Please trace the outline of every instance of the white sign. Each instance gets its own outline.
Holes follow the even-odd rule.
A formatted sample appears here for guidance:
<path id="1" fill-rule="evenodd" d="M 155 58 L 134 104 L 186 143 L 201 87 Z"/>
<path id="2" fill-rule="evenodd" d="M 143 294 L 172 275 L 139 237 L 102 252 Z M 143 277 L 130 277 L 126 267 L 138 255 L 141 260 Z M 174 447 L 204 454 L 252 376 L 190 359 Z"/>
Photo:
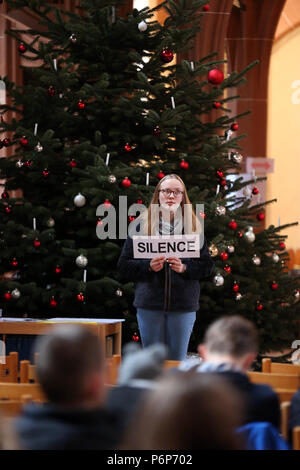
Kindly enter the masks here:
<path id="1" fill-rule="evenodd" d="M 166 257 L 170 256 L 180 258 L 200 258 L 200 237 L 198 233 L 194 235 L 183 235 L 161 236 L 133 236 L 133 250 L 134 258 L 145 259 L 151 259 L 156 257 L 165 255 Z"/>
<path id="2" fill-rule="evenodd" d="M 273 173 L 274 171 L 274 159 L 268 158 L 256 157 L 258 158 L 251 157 L 247 157 L 246 162 L 246 172 L 251 174 L 254 169 L 256 173 Z"/>

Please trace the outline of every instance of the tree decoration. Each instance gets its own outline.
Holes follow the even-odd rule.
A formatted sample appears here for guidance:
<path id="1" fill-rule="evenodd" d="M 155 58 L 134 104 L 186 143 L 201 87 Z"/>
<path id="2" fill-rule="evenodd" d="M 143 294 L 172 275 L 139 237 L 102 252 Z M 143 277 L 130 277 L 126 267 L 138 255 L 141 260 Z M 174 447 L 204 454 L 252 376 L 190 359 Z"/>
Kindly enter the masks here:
<path id="1" fill-rule="evenodd" d="M 272 261 L 275 263 L 279 263 L 277 262 L 281 259 L 280 258 L 278 254 L 274 252 L 272 255 Z"/>
<path id="2" fill-rule="evenodd" d="M 76 297 L 78 302 L 84 302 L 85 298 L 82 292 L 80 292 Z"/>
<path id="3" fill-rule="evenodd" d="M 221 107 L 221 103 L 219 102 L 215 102 L 214 101 L 213 106 L 215 109 L 219 109 Z"/>
<path id="4" fill-rule="evenodd" d="M 10 139 L 9 138 L 5 138 L 5 140 L 4 138 L 2 142 L 4 146 L 4 147 L 8 147 L 11 143 Z"/>
<path id="5" fill-rule="evenodd" d="M 223 285 L 224 283 L 224 277 L 219 273 L 217 273 L 215 277 L 214 275 L 213 282 L 216 287 L 219 287 Z"/>
<path id="6" fill-rule="evenodd" d="M 253 187 L 252 192 L 253 195 L 257 195 L 259 192 L 258 188 L 257 187 Z"/>
<path id="7" fill-rule="evenodd" d="M 138 204 L 143 204 L 143 200 L 140 198 L 138 198 L 136 202 Z"/>
<path id="8" fill-rule="evenodd" d="M 69 37 L 70 42 L 72 42 L 74 44 L 78 43 L 77 42 L 77 37 L 73 32 Z"/>
<path id="9" fill-rule="evenodd" d="M 33 244 L 35 248 L 39 248 L 41 244 L 41 242 L 36 238 L 33 243 Z"/>
<path id="10" fill-rule="evenodd" d="M 226 208 L 224 206 L 220 206 L 218 205 L 215 210 L 215 214 L 218 216 L 224 216 L 226 213 Z"/>
<path id="11" fill-rule="evenodd" d="M 236 163 L 239 164 L 242 162 L 243 158 L 243 157 L 240 153 L 236 152 L 231 152 L 230 155 L 230 159 Z"/>
<path id="12" fill-rule="evenodd" d="M 278 283 L 275 281 L 273 281 L 271 285 L 271 289 L 273 290 L 277 290 L 278 288 Z"/>
<path id="13" fill-rule="evenodd" d="M 258 221 L 263 221 L 265 218 L 265 213 L 263 212 L 259 212 L 256 216 L 256 217 Z"/>
<path id="14" fill-rule="evenodd" d="M 55 308 L 57 307 L 57 301 L 56 301 L 54 296 L 53 295 L 49 303 L 50 307 Z"/>
<path id="15" fill-rule="evenodd" d="M 11 266 L 13 267 L 17 267 L 18 266 L 18 262 L 16 258 L 14 257 L 11 262 Z"/>
<path id="16" fill-rule="evenodd" d="M 52 97 L 55 95 L 55 89 L 53 85 L 51 85 L 47 90 L 48 95 Z"/>
<path id="17" fill-rule="evenodd" d="M 247 197 L 250 197 L 252 193 L 251 188 L 248 186 L 246 186 L 243 190 L 243 195 Z"/>
<path id="18" fill-rule="evenodd" d="M 219 169 L 216 171 L 217 176 L 221 179 L 225 178 L 224 177 L 224 173 L 223 170 Z"/>
<path id="19" fill-rule="evenodd" d="M 72 168 L 77 167 L 77 163 L 75 159 L 73 158 L 72 158 L 69 163 L 70 167 Z"/>
<path id="20" fill-rule="evenodd" d="M 204 4 L 206 5 L 203 5 L 202 9 L 204 9 L 202 10 L 206 12 L 210 10 L 210 5 L 209 4 Z"/>
<path id="21" fill-rule="evenodd" d="M 189 163 L 187 162 L 183 159 L 182 158 L 180 165 L 181 168 L 185 170 L 189 168 Z"/>
<path id="22" fill-rule="evenodd" d="M 111 207 L 111 203 L 107 198 L 104 202 L 104 206 L 107 208 L 110 208 Z"/>
<path id="23" fill-rule="evenodd" d="M 233 123 L 231 126 L 231 130 L 233 131 L 237 131 L 239 127 L 237 123 Z"/>
<path id="24" fill-rule="evenodd" d="M 132 335 L 132 339 L 134 342 L 138 342 L 140 339 L 136 332 Z"/>
<path id="25" fill-rule="evenodd" d="M 218 255 L 218 247 L 217 249 L 216 245 L 212 244 L 209 247 L 209 252 L 212 257 L 214 257 Z"/>
<path id="26" fill-rule="evenodd" d="M 237 228 L 237 222 L 234 220 L 232 220 L 228 225 L 231 230 L 236 230 Z"/>
<path id="27" fill-rule="evenodd" d="M 136 148 L 136 144 L 125 143 L 127 144 L 124 145 L 124 149 L 126 152 L 130 152 Z"/>
<path id="28" fill-rule="evenodd" d="M 80 110 L 84 110 L 86 105 L 85 104 L 82 99 L 79 99 L 78 103 L 77 101 L 77 108 Z"/>
<path id="29" fill-rule="evenodd" d="M 24 148 L 27 148 L 29 143 L 29 142 L 26 136 L 24 136 L 20 139 L 19 143 L 20 141 L 20 145 Z"/>
<path id="30" fill-rule="evenodd" d="M 226 261 L 229 257 L 228 253 L 224 252 L 221 252 L 220 255 L 220 259 L 221 257 L 222 261 Z"/>
<path id="31" fill-rule="evenodd" d="M 128 177 L 125 177 L 122 182 L 123 183 L 121 183 L 124 188 L 126 188 L 130 187 L 131 183 L 131 182 Z"/>
<path id="32" fill-rule="evenodd" d="M 164 178 L 165 174 L 161 171 L 159 171 L 158 175 L 157 173 L 157 178 L 160 179 Z"/>
<path id="33" fill-rule="evenodd" d="M 254 265 L 259 266 L 261 264 L 261 260 L 260 257 L 255 254 L 254 254 L 252 258 L 252 261 Z"/>
<path id="34" fill-rule="evenodd" d="M 45 168 L 42 172 L 43 177 L 46 178 L 48 177 L 50 173 L 49 169 Z"/>
<path id="35" fill-rule="evenodd" d="M 141 21 L 138 25 L 138 28 L 140 32 L 144 32 L 146 31 L 148 27 L 146 22 L 145 21 Z"/>
<path id="36" fill-rule="evenodd" d="M 83 207 L 86 203 L 86 198 L 80 193 L 79 193 L 75 196 L 74 201 L 74 203 L 76 207 Z"/>
<path id="37" fill-rule="evenodd" d="M 237 292 L 235 296 L 236 301 L 238 301 L 242 299 L 242 297 L 241 293 Z"/>
<path id="38" fill-rule="evenodd" d="M 50 228 L 54 227 L 55 225 L 55 220 L 53 218 L 49 218 L 46 223 L 46 225 Z"/>
<path id="39" fill-rule="evenodd" d="M 257 301 L 256 304 L 256 310 L 259 311 L 263 310 L 263 308 L 264 308 L 262 303 L 259 301 Z"/>
<path id="40" fill-rule="evenodd" d="M 229 254 L 230 252 L 230 254 L 234 253 L 235 249 L 234 245 L 228 245 L 227 250 Z"/>
<path id="41" fill-rule="evenodd" d="M 10 291 L 8 291 L 4 293 L 4 296 L 5 300 L 9 301 L 10 299 L 11 301 L 12 296 Z"/>
<path id="42" fill-rule="evenodd" d="M 38 152 L 39 152 L 39 153 L 43 151 L 43 147 L 40 143 L 39 141 L 38 143 L 35 147 L 34 149 Z"/>
<path id="43" fill-rule="evenodd" d="M 19 289 L 16 288 L 12 290 L 11 295 L 13 299 L 19 299 L 21 295 L 21 293 Z"/>
<path id="44" fill-rule="evenodd" d="M 26 52 L 27 51 L 27 47 L 22 41 L 19 45 L 18 50 L 20 54 L 22 54 Z"/>
<path id="45" fill-rule="evenodd" d="M 159 137 L 161 134 L 161 130 L 159 126 L 157 126 L 153 129 L 152 133 L 155 137 Z"/>
<path id="46" fill-rule="evenodd" d="M 1 194 L 1 198 L 7 200 L 9 199 L 9 193 L 6 191 L 5 191 Z"/>
<path id="47" fill-rule="evenodd" d="M 123 294 L 122 290 L 119 288 L 118 288 L 116 292 L 116 296 L 121 297 Z"/>
<path id="48" fill-rule="evenodd" d="M 7 205 L 5 208 L 5 212 L 8 214 L 10 214 L 12 211 L 12 206 L 11 205 Z"/>
<path id="49" fill-rule="evenodd" d="M 108 182 L 112 184 L 116 183 L 117 179 L 116 180 L 116 176 L 112 175 L 109 175 L 108 178 Z"/>
<path id="50" fill-rule="evenodd" d="M 238 281 L 234 281 L 233 286 L 233 290 L 234 292 L 238 292 L 240 287 L 238 283 L 236 282 Z"/>
<path id="51" fill-rule="evenodd" d="M 164 48 L 161 52 L 160 55 L 160 60 L 161 58 L 162 62 L 167 63 L 171 62 L 173 60 L 174 56 L 173 52 L 168 48 Z"/>
<path id="52" fill-rule="evenodd" d="M 231 267 L 229 265 L 225 265 L 223 269 L 229 274 L 231 273 Z"/>
<path id="53" fill-rule="evenodd" d="M 222 71 L 216 68 L 213 68 L 208 72 L 207 79 L 210 83 L 215 85 L 219 85 L 223 82 L 224 78 L 224 75 Z"/>
<path id="54" fill-rule="evenodd" d="M 86 267 L 88 263 L 88 259 L 83 255 L 82 254 L 78 256 L 75 261 L 77 266 L 81 268 L 85 268 Z"/>
<path id="55" fill-rule="evenodd" d="M 252 243 L 255 241 L 255 235 L 253 231 L 253 227 L 248 227 L 248 229 L 246 233 L 245 231 L 244 238 L 245 238 L 247 242 Z"/>

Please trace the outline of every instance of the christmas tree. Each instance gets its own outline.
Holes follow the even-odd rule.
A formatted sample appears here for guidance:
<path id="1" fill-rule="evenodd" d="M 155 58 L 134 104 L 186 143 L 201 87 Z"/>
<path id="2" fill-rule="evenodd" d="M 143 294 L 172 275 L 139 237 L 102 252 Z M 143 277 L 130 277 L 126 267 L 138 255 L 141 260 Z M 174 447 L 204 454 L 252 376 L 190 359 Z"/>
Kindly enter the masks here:
<path id="1" fill-rule="evenodd" d="M 290 345 L 297 332 L 299 290 L 297 281 L 289 276 L 286 266 L 285 235 L 279 234 L 284 227 L 263 228 L 264 211 L 272 201 L 260 202 L 255 178 L 245 181 L 237 177 L 242 159 L 239 144 L 242 135 L 237 136 L 239 116 L 233 116 L 228 106 L 237 96 L 230 96 L 230 90 L 243 84 L 247 69 L 224 78 L 222 69 L 224 62 L 213 55 L 189 63 L 184 57 L 200 30 L 202 11 L 210 7 L 204 0 L 168 0 L 155 9 L 132 10 L 125 18 L 120 17 L 117 2 L 108 0 L 82 0 L 77 12 L 69 12 L 40 0 L 8 1 L 8 6 L 14 9 L 30 9 L 39 20 L 37 29 L 8 31 L 16 40 L 16 48 L 28 62 L 23 68 L 26 83 L 19 88 L 7 77 L 1 77 L 6 87 L 8 104 L 1 105 L 1 147 L 8 147 L 8 157 L 0 159 L 0 176 L 2 183 L 0 233 L 0 305 L 4 315 L 48 318 L 52 316 L 126 318 L 125 341 L 136 331 L 133 306 L 133 284 L 120 279 L 116 265 L 124 240 L 124 228 L 139 214 L 128 214 L 127 208 L 135 203 L 147 205 L 159 179 L 169 173 L 178 173 L 186 183 L 191 201 L 205 206 L 205 212 L 196 215 L 205 218 L 205 233 L 216 267 L 214 277 L 203 283 L 200 310 L 194 331 L 192 347 L 198 344 L 207 325 L 220 315 L 238 313 L 250 319 L 259 327 L 262 350 Z M 106 239 L 108 219 L 100 207 L 116 208 L 116 218 Z M 168 16 L 162 26 L 155 18 L 157 8 L 164 8 Z M 212 109 L 221 110 L 216 120 L 210 119 Z M 120 209 L 121 196 L 126 196 L 126 205 Z M 12 197 L 12 192 L 21 189 L 21 197 Z"/>

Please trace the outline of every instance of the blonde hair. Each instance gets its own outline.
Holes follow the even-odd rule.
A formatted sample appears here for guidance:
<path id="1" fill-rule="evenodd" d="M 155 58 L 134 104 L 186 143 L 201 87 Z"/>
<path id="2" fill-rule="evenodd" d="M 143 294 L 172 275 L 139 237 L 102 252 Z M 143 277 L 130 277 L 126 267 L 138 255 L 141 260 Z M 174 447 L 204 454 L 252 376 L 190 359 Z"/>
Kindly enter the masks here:
<path id="1" fill-rule="evenodd" d="M 189 234 L 196 233 L 200 234 L 202 231 L 202 226 L 193 209 L 192 204 L 189 199 L 185 185 L 182 179 L 177 174 L 170 174 L 165 176 L 160 180 L 155 189 L 149 206 L 139 217 L 141 223 L 142 231 L 144 234 L 149 236 L 158 234 L 160 209 L 159 206 L 159 192 L 163 182 L 170 179 L 176 179 L 183 185 L 183 195 L 181 203 L 180 203 L 182 219 L 184 220 L 184 233 Z"/>

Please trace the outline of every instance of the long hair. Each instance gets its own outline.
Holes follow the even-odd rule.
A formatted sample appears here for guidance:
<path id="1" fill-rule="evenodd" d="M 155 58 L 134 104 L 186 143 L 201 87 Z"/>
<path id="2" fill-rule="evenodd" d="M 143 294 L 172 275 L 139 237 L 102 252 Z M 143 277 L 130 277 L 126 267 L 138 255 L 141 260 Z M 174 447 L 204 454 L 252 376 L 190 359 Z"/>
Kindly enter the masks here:
<path id="1" fill-rule="evenodd" d="M 158 234 L 160 212 L 159 201 L 159 192 L 163 182 L 170 179 L 176 179 L 183 185 L 183 195 L 179 210 L 180 210 L 182 219 L 184 222 L 184 234 L 199 233 L 203 230 L 200 222 L 197 218 L 187 193 L 185 185 L 182 179 L 177 174 L 169 174 L 160 180 L 155 189 L 149 206 L 139 217 L 142 225 L 142 231 L 144 234 L 149 236 Z"/>

